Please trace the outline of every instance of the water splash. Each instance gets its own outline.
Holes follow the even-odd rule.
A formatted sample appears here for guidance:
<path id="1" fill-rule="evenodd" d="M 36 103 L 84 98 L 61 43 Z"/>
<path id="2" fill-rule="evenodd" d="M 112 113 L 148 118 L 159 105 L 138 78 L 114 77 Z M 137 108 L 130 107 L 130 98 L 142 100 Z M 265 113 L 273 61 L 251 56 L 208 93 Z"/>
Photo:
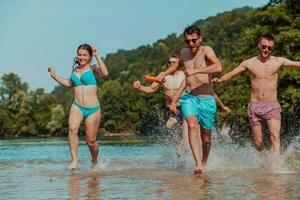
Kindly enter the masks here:
<path id="1" fill-rule="evenodd" d="M 299 170 L 300 172 L 300 135 L 297 135 L 288 146 L 283 154 L 284 159 L 285 163 L 286 164 L 290 167 L 296 170 Z"/>
<path id="2" fill-rule="evenodd" d="M 266 172 L 276 174 L 287 174 L 298 173 L 300 166 L 300 136 L 296 136 L 290 143 L 282 154 L 275 159 L 272 157 L 270 151 L 266 149 L 259 153 L 255 148 L 252 141 L 245 136 L 243 143 L 237 143 L 229 137 L 229 134 L 225 134 L 226 140 L 218 130 L 213 130 L 213 143 L 205 171 L 208 172 L 224 172 L 228 173 L 238 171 L 247 171 Z M 150 146 L 146 148 L 141 146 L 122 147 L 122 151 L 120 148 L 120 155 L 123 155 L 122 159 L 115 159 L 106 153 L 102 154 L 101 170 L 108 171 L 137 170 L 153 170 L 157 169 L 162 170 L 179 170 L 190 171 L 194 168 L 195 164 L 191 151 L 186 145 L 183 140 L 179 137 L 180 133 L 174 133 L 175 135 L 162 134 L 158 140 L 158 144 Z M 131 151 L 139 152 L 139 148 L 143 149 L 141 153 L 130 154 Z M 118 151 L 116 146 L 113 151 Z M 243 135 L 249 134 L 248 132 Z M 179 142 L 174 142 L 174 140 Z"/>
<path id="3" fill-rule="evenodd" d="M 253 170 L 263 171 L 264 170 L 272 173 L 281 174 L 286 174 L 297 173 L 297 169 L 299 172 L 300 166 L 300 135 L 294 137 L 294 138 L 287 147 L 285 151 L 281 155 L 274 157 L 269 150 L 263 150 L 262 152 L 258 152 L 252 144 L 252 141 L 245 142 L 243 145 L 237 144 L 228 137 L 228 134 L 223 134 L 220 130 L 215 130 L 215 134 L 213 140 L 213 146 L 211 150 L 207 167 L 206 171 L 214 171 Z M 226 136 L 226 141 L 224 141 L 224 135 Z"/>

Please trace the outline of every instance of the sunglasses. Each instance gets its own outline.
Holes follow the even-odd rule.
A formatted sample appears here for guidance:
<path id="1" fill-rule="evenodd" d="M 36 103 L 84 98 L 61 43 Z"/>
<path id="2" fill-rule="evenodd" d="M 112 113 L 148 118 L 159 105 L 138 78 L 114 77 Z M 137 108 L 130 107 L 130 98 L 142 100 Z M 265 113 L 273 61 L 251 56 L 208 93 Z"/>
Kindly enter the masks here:
<path id="1" fill-rule="evenodd" d="M 168 65 L 169 63 L 171 65 L 176 63 L 176 61 L 168 61 Z"/>
<path id="2" fill-rule="evenodd" d="M 261 45 L 261 48 L 265 50 L 265 49 L 269 49 L 267 50 L 272 51 L 274 47 L 272 46 L 265 45 Z"/>
<path id="3" fill-rule="evenodd" d="M 190 44 L 191 41 L 193 44 L 196 43 L 199 38 L 195 39 L 189 39 L 191 40 L 187 39 L 185 41 L 186 44 Z"/>

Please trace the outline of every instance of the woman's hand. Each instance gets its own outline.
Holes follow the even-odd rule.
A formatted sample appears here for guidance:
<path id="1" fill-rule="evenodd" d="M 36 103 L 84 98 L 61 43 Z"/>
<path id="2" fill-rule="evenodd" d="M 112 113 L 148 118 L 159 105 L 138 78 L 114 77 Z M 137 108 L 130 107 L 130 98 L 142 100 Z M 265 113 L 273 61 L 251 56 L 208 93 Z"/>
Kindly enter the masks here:
<path id="1" fill-rule="evenodd" d="M 49 66 L 48 68 L 48 72 L 54 80 L 61 84 L 62 85 L 66 87 L 70 88 L 72 87 L 72 83 L 71 83 L 70 79 L 65 79 L 58 76 L 57 76 L 55 71 L 53 67 Z"/>
<path id="2" fill-rule="evenodd" d="M 95 56 L 99 55 L 99 51 L 98 48 L 94 47 L 92 47 L 92 51 L 94 56 Z"/>
<path id="3" fill-rule="evenodd" d="M 56 73 L 53 67 L 49 66 L 48 69 L 48 71 L 52 78 L 55 79 L 56 77 Z"/>
<path id="4" fill-rule="evenodd" d="M 95 67 L 99 68 L 101 76 L 104 77 L 104 76 L 108 76 L 109 73 L 108 72 L 107 66 L 106 66 L 101 57 L 99 53 L 99 52 L 98 48 L 94 47 L 92 47 L 93 57 L 94 55 L 96 59 L 98 64 L 94 66 L 97 66 Z"/>
<path id="5" fill-rule="evenodd" d="M 141 81 L 135 81 L 133 84 L 133 86 L 135 89 L 139 89 L 141 85 L 140 82 Z"/>

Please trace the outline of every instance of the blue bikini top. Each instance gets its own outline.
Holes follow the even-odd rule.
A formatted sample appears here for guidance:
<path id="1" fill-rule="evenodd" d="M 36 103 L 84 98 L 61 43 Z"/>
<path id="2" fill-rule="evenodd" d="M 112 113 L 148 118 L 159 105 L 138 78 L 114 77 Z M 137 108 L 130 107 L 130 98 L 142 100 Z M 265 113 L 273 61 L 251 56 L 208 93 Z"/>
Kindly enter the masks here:
<path id="1" fill-rule="evenodd" d="M 95 77 L 93 72 L 92 72 L 91 68 L 89 69 L 88 69 L 82 72 L 81 76 L 79 78 L 76 74 L 76 72 L 73 72 L 70 77 L 71 82 L 74 87 L 81 85 L 86 85 L 84 86 L 91 85 L 97 85 L 97 81 Z"/>

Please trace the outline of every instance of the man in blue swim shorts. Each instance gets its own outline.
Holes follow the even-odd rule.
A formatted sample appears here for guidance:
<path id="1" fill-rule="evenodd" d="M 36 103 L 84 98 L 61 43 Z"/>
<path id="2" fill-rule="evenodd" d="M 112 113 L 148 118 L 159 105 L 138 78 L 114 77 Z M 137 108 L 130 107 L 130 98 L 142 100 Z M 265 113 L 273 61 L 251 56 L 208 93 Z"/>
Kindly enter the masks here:
<path id="1" fill-rule="evenodd" d="M 182 83 L 179 89 L 173 98 L 171 108 L 172 111 L 176 111 L 176 102 L 179 100 L 184 118 L 186 118 L 188 125 L 188 131 L 190 147 L 192 151 L 195 161 L 197 167 L 193 170 L 194 174 L 202 173 L 207 162 L 211 144 L 211 133 L 215 119 L 216 107 L 216 102 L 214 96 L 215 95 L 211 81 L 211 74 L 222 72 L 222 67 L 212 48 L 208 46 L 201 46 L 202 36 L 199 28 L 193 25 L 186 28 L 183 34 L 188 48 L 182 49 L 180 54 L 185 67 L 186 78 Z M 162 77 L 172 72 L 175 68 L 170 68 L 163 73 Z M 201 159 L 200 140 L 201 135 L 202 145 L 202 161 Z M 199 132 L 199 124 L 200 125 L 200 137 Z"/>

